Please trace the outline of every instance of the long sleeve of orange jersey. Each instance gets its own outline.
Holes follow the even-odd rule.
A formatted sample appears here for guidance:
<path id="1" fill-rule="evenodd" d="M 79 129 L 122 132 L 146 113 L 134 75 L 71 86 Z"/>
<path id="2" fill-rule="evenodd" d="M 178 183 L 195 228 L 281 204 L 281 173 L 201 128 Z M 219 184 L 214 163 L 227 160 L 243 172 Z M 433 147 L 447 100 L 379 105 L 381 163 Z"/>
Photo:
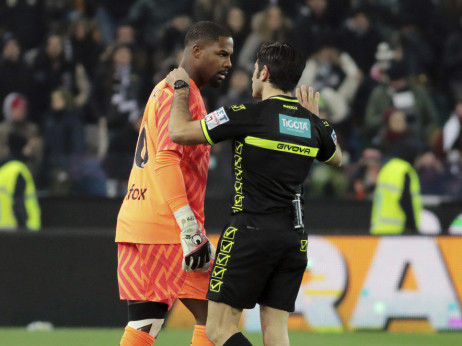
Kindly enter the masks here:
<path id="1" fill-rule="evenodd" d="M 161 192 L 173 213 L 182 207 L 190 204 L 188 200 L 182 172 L 180 166 L 180 161 L 181 159 L 180 154 L 175 151 L 168 150 L 164 150 L 157 153 L 155 160 L 155 173 L 161 182 Z"/>

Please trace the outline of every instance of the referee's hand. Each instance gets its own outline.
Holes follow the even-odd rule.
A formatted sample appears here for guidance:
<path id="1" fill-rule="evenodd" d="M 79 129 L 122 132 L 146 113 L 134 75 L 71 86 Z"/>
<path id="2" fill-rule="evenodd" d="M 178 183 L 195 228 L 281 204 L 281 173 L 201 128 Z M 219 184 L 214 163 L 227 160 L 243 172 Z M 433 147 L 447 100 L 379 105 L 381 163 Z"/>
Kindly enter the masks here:
<path id="1" fill-rule="evenodd" d="M 314 93 L 314 91 L 312 87 L 307 88 L 305 85 L 300 86 L 302 87 L 296 89 L 296 96 L 298 100 L 299 103 L 305 108 L 314 114 L 318 116 L 319 116 L 319 103 L 320 93 L 318 92 Z"/>
<path id="2" fill-rule="evenodd" d="M 174 87 L 174 83 L 178 80 L 183 80 L 189 84 L 189 80 L 190 80 L 189 76 L 185 69 L 181 67 L 178 67 L 169 72 L 165 79 L 168 85 L 173 88 Z"/>

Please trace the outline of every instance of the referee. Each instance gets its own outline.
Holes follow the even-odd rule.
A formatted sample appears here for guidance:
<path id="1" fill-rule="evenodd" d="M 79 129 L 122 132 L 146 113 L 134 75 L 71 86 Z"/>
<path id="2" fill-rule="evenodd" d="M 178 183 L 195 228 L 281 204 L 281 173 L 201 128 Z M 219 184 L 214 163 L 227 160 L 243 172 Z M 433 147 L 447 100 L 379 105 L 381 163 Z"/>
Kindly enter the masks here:
<path id="1" fill-rule="evenodd" d="M 243 309 L 251 309 L 259 302 L 264 345 L 289 345 L 288 330 L 289 312 L 294 311 L 294 305 L 307 262 L 307 235 L 303 221 L 301 188 L 314 159 L 336 167 L 341 165 L 342 155 L 337 143 L 335 132 L 328 122 L 316 117 L 319 93 L 313 98 L 313 88 L 297 90 L 298 99 L 291 96 L 304 68 L 304 59 L 291 45 L 283 43 L 263 44 L 258 53 L 252 80 L 253 98 L 263 100 L 258 103 L 223 107 L 209 114 L 202 120 L 192 121 L 188 107 L 189 87 L 176 89 L 170 115 L 169 131 L 172 141 L 182 144 L 217 143 L 228 139 L 232 139 L 233 155 L 234 188 L 231 204 L 231 218 L 221 235 L 210 280 L 208 292 L 209 306 L 206 330 L 208 338 L 216 345 L 252 345 L 239 330 L 238 325 Z M 189 77 L 184 69 L 179 68 L 170 73 L 166 80 L 171 86 L 179 80 L 188 81 Z"/>

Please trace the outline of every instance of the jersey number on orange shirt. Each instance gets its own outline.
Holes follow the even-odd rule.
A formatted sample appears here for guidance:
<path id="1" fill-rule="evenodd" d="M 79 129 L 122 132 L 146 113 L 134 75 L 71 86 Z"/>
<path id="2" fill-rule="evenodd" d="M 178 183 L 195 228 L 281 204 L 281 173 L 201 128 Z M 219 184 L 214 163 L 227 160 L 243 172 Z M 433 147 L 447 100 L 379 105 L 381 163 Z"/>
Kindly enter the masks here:
<path id="1" fill-rule="evenodd" d="M 142 168 L 147 164 L 149 157 L 147 146 L 146 129 L 144 125 L 142 129 L 140 132 L 136 149 L 135 158 L 135 163 L 137 167 Z"/>

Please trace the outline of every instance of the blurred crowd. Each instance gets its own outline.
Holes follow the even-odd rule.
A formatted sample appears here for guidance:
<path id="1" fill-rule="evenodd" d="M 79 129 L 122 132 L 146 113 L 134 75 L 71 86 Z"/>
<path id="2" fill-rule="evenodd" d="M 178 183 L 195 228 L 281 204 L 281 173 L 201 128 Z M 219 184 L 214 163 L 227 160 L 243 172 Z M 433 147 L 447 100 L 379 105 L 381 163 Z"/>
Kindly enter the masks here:
<path id="1" fill-rule="evenodd" d="M 183 37 L 191 23 L 201 20 L 213 20 L 228 27 L 234 39 L 233 69 L 221 89 L 204 88 L 203 93 L 208 111 L 220 106 L 251 102 L 251 75 L 258 48 L 262 42 L 279 40 L 291 43 L 301 49 L 307 60 L 300 84 L 310 85 L 321 93 L 320 116 L 330 121 L 335 128 L 346 161 L 340 169 L 315 164 L 306 185 L 307 196 L 332 196 L 362 199 L 371 197 L 380 168 L 387 159 L 410 147 L 419 149 L 414 165 L 420 177 L 423 194 L 462 199 L 462 0 L 456 0 L 207 0 L 98 0 L 6 0 L 0 2 L 0 157 L 10 132 L 22 135 L 27 141 L 23 153 L 41 195 L 81 195 L 122 196 L 125 191 L 144 105 L 154 85 L 179 63 L 183 47 Z M 208 195 L 227 196 L 231 174 L 229 145 L 225 143 L 212 148 L 208 188 Z"/>

